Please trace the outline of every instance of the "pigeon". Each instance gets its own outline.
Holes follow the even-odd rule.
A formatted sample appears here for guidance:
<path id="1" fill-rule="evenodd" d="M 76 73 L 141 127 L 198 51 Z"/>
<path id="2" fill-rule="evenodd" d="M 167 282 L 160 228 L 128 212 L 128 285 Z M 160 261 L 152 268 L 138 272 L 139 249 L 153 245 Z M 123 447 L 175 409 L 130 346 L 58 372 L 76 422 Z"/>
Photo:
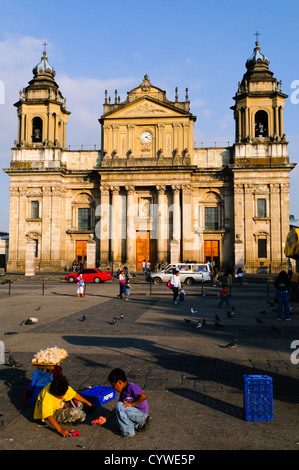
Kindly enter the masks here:
<path id="1" fill-rule="evenodd" d="M 42 308 L 39 306 L 34 309 L 37 311 L 38 311 Z"/>
<path id="2" fill-rule="evenodd" d="M 280 333 L 280 330 L 278 329 L 274 326 L 272 326 L 272 330 L 278 333 Z"/>
<path id="3" fill-rule="evenodd" d="M 27 319 L 22 321 L 20 325 L 20 326 L 24 324 L 27 325 L 31 325 L 37 322 L 39 320 L 36 318 L 29 318 Z"/>
<path id="4" fill-rule="evenodd" d="M 113 320 L 113 324 L 116 323 L 116 317 L 114 317 Z"/>
<path id="5" fill-rule="evenodd" d="M 237 340 L 233 341 L 224 346 L 225 347 L 231 349 L 236 349 L 237 347 Z"/>
<path id="6" fill-rule="evenodd" d="M 223 325 L 217 321 L 215 321 L 215 326 L 218 327 L 223 327 Z"/>
<path id="7" fill-rule="evenodd" d="M 192 323 L 193 321 L 194 320 L 188 319 L 185 318 L 184 321 L 187 323 Z"/>
<path id="8" fill-rule="evenodd" d="M 227 317 L 229 318 L 233 318 L 234 317 L 234 313 L 229 311 L 227 311 Z"/>
<path id="9" fill-rule="evenodd" d="M 191 306 L 191 312 L 192 314 L 197 313 L 197 310 L 194 310 Z"/>
<path id="10" fill-rule="evenodd" d="M 261 320 L 257 317 L 256 316 L 256 321 L 259 323 L 263 323 L 265 322 Z"/>
<path id="11" fill-rule="evenodd" d="M 202 323 L 199 321 L 197 324 L 196 329 L 198 329 L 202 327 Z"/>
<path id="12" fill-rule="evenodd" d="M 202 321 L 202 325 L 206 325 L 206 321 L 203 317 Z"/>
<path id="13" fill-rule="evenodd" d="M 123 319 L 124 318 L 123 314 L 120 314 L 120 319 Z"/>
<path id="14" fill-rule="evenodd" d="M 215 317 L 216 322 L 217 321 L 221 321 L 220 317 L 216 314 Z"/>
<path id="15" fill-rule="evenodd" d="M 22 364 L 17 363 L 17 360 L 16 362 L 10 353 L 10 355 L 8 360 L 8 364 L 12 367 L 22 366 L 20 365 Z"/>
<path id="16" fill-rule="evenodd" d="M 87 320 L 87 317 L 83 314 L 81 321 L 84 322 Z"/>

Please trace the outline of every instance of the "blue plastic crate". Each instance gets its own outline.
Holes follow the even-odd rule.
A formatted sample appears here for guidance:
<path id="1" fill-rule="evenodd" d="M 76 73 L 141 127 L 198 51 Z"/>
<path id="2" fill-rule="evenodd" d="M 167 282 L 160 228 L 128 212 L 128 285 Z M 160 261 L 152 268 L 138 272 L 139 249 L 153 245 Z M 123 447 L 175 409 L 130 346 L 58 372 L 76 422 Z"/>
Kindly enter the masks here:
<path id="1" fill-rule="evenodd" d="M 244 413 L 246 421 L 271 421 L 273 418 L 273 382 L 271 377 L 264 375 L 243 375 L 244 395 Z"/>
<path id="2" fill-rule="evenodd" d="M 46 385 L 53 380 L 53 378 L 50 373 L 47 373 L 42 370 L 38 370 L 40 369 L 34 371 L 31 383 L 29 389 L 27 393 L 27 406 L 34 409 L 36 401 L 40 392 Z"/>
<path id="3" fill-rule="evenodd" d="M 100 386 L 96 386 L 96 387 L 91 388 L 84 391 L 79 394 L 83 396 L 87 399 L 94 405 L 96 406 L 100 406 L 116 398 L 116 391 L 111 387 Z"/>

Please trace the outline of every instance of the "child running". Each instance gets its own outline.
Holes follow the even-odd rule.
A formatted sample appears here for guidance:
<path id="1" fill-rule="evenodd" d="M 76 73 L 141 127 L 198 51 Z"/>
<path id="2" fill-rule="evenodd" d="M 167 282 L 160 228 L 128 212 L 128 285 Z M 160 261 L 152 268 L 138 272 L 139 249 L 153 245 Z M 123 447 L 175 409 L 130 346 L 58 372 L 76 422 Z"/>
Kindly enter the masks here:
<path id="1" fill-rule="evenodd" d="M 222 289 L 219 295 L 220 297 L 220 301 L 218 305 L 218 308 L 220 308 L 224 302 L 225 302 L 228 307 L 230 304 L 228 297 L 228 292 L 224 283 L 222 286 Z"/>

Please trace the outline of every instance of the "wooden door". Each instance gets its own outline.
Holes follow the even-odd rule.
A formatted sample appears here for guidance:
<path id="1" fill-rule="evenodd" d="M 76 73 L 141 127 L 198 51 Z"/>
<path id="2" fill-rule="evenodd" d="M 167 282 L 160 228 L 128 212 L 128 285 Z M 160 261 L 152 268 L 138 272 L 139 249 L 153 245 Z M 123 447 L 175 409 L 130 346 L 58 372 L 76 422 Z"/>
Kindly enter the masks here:
<path id="1" fill-rule="evenodd" d="M 83 263 L 87 258 L 87 241 L 85 240 L 79 240 L 81 241 L 76 241 L 76 258 L 75 258 L 77 262 L 81 262 Z"/>
<path id="2" fill-rule="evenodd" d="M 136 271 L 142 271 L 142 263 L 144 259 L 147 264 L 148 259 L 151 264 L 151 270 L 153 270 L 156 262 L 156 239 L 150 239 L 150 231 L 138 231 L 136 234 Z"/>
<path id="3" fill-rule="evenodd" d="M 204 243 L 204 260 L 205 262 L 209 261 L 213 261 L 216 265 L 218 268 L 219 266 L 219 241 L 217 240 L 205 240 Z"/>
<path id="4" fill-rule="evenodd" d="M 148 261 L 150 257 L 150 232 L 148 231 L 144 231 L 142 232 L 140 231 L 136 233 L 136 271 L 142 271 L 142 264 L 143 260 Z"/>

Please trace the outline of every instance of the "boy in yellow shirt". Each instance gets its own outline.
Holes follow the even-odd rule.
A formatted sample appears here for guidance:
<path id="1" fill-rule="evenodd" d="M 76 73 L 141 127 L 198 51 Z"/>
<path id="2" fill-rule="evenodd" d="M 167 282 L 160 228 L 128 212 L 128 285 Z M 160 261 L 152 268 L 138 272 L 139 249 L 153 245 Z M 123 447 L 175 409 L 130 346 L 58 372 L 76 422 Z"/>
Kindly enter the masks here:
<path id="1" fill-rule="evenodd" d="M 61 424 L 84 421 L 86 415 L 82 408 L 83 408 L 83 403 L 89 406 L 93 406 L 93 405 L 69 386 L 67 379 L 63 376 L 58 376 L 51 381 L 48 385 L 43 388 L 39 394 L 36 403 L 34 413 L 34 419 L 37 420 L 47 421 L 51 425 L 64 437 L 71 436 L 71 430 L 67 430 L 62 428 Z M 69 408 L 67 403 L 74 399 L 78 401 L 78 406 L 71 406 Z"/>

